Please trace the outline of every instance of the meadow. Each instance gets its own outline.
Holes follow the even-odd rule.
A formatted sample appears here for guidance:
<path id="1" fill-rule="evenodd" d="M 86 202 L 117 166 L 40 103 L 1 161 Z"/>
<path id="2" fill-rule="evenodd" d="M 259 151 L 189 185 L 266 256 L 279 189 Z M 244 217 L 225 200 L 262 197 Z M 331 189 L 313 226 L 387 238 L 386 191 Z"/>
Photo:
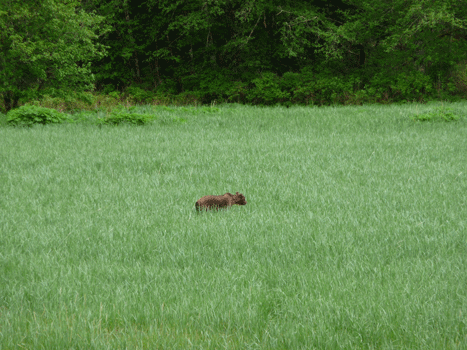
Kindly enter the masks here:
<path id="1" fill-rule="evenodd" d="M 448 105 L 461 119 L 451 122 L 416 122 L 410 117 L 433 110 L 439 104 L 375 105 L 332 107 L 256 107 L 225 105 L 213 110 L 137 107 L 138 113 L 154 113 L 158 119 L 144 126 L 97 126 L 89 122 L 96 114 L 81 114 L 79 123 L 29 127 L 0 126 L 0 349 L 432 349 L 467 349 L 467 101 Z M 243 192 L 249 204 L 218 211 L 197 213 L 193 205 L 203 195 Z"/>

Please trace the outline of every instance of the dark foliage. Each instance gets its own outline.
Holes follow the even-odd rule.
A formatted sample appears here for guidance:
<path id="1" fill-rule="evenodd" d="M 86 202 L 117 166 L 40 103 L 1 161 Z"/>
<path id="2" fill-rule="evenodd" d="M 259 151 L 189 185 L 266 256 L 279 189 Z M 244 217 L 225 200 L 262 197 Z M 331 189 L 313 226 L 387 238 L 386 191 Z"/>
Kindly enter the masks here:
<path id="1" fill-rule="evenodd" d="M 20 97 L 28 99 L 22 85 L 38 94 L 48 86 L 62 87 L 67 80 L 58 78 L 66 71 L 71 89 L 89 68 L 93 73 L 97 89 L 104 92 L 131 96 L 138 103 L 171 99 L 175 94 L 188 103 L 236 102 L 268 105 L 297 103 L 312 104 L 383 102 L 410 100 L 448 99 L 465 96 L 467 89 L 467 6 L 458 1 L 434 0 L 399 0 L 380 2 L 365 0 L 316 1 L 301 0 L 292 2 L 258 0 L 247 2 L 239 0 L 219 0 L 214 2 L 201 0 L 174 1 L 170 0 L 86 0 L 74 5 L 66 4 L 67 11 L 76 5 L 77 22 L 85 20 L 96 34 L 81 35 L 78 24 L 67 31 L 69 45 L 82 54 L 79 62 L 70 62 L 66 51 L 52 56 L 45 47 L 33 46 L 42 66 L 27 65 L 17 84 L 3 92 L 4 109 L 15 108 Z M 12 66 L 14 55 L 28 57 L 26 50 L 16 45 L 13 51 L 8 49 L 22 31 L 0 17 L 0 24 L 12 29 L 5 33 L 4 48 L 7 55 L 0 55 L 0 65 Z M 21 2 L 14 0 L 11 11 L 21 14 Z M 35 28 L 43 22 L 33 20 L 30 28 Z M 3 77 L 14 82 L 13 75 Z M 49 57 L 56 57 L 47 67 Z M 49 42 L 56 42 L 51 33 Z M 96 47 L 89 46 L 93 39 Z"/>

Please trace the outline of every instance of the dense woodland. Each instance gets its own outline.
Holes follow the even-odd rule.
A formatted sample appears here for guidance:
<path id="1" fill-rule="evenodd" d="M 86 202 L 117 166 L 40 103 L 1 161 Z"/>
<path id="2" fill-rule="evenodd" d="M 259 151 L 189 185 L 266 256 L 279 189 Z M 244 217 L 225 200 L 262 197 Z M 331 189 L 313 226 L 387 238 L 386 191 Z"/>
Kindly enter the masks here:
<path id="1" fill-rule="evenodd" d="M 417 101 L 463 98 L 467 93 L 467 0 L 281 0 L 149 0 L 145 1 L 121 0 L 0 0 L 0 93 L 3 98 L 3 109 L 8 110 L 27 100 L 93 91 L 120 96 L 127 93 L 143 103 L 165 96 L 182 96 L 201 103 L 232 102 L 259 104 L 318 104 Z"/>

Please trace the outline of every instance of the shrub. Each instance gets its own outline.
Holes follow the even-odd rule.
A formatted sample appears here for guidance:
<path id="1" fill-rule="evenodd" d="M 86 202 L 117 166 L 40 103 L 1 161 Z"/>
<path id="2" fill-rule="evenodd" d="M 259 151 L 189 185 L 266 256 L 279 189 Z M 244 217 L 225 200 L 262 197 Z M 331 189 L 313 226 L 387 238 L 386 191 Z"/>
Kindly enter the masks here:
<path id="1" fill-rule="evenodd" d="M 88 92 L 74 92 L 64 91 L 59 93 L 55 90 L 49 89 L 50 94 L 42 94 L 41 96 L 34 99 L 29 99 L 28 104 L 57 110 L 61 112 L 65 111 L 82 110 L 87 110 L 92 109 L 95 101 L 95 97 L 92 93 Z"/>
<path id="2" fill-rule="evenodd" d="M 255 86 L 247 92 L 247 99 L 252 102 L 258 104 L 263 104 L 270 105 L 278 102 L 282 102 L 287 100 L 290 98 L 290 94 L 281 90 L 280 85 L 280 78 L 273 73 L 269 72 L 264 72 L 260 78 L 254 79 L 253 78 L 252 82 Z"/>
<path id="3" fill-rule="evenodd" d="M 327 105 L 342 102 L 345 98 L 346 95 L 353 93 L 353 82 L 350 80 L 343 77 L 329 77 L 327 78 L 322 75 L 317 74 L 312 81 L 305 81 L 302 86 L 297 87 L 293 94 L 295 102 L 310 104 L 309 103 L 321 105 Z"/>
<path id="4" fill-rule="evenodd" d="M 202 94 L 201 92 L 197 91 L 186 91 L 188 92 L 183 92 L 173 97 L 172 102 L 173 104 L 178 105 L 194 105 L 196 106 L 201 104 Z"/>
<path id="5" fill-rule="evenodd" d="M 225 69 L 214 69 L 198 75 L 199 85 L 199 90 L 202 94 L 202 99 L 203 103 L 211 103 L 214 101 L 224 101 L 229 94 L 229 92 L 232 86 L 232 81 L 233 79 L 229 70 Z"/>
<path id="6" fill-rule="evenodd" d="M 458 63 L 455 67 L 452 74 L 454 83 L 458 91 L 463 92 L 461 93 L 467 94 L 467 61 L 466 61 Z"/>
<path id="7" fill-rule="evenodd" d="M 150 91 L 145 90 L 139 87 L 130 86 L 126 91 L 129 96 L 137 103 L 147 103 L 151 102 L 154 97 L 154 93 Z"/>
<path id="8" fill-rule="evenodd" d="M 93 106 L 92 110 L 96 109 L 106 110 L 104 111 L 110 112 L 115 109 L 122 103 L 129 105 L 130 103 L 129 98 L 123 99 L 121 95 L 119 93 L 117 97 L 115 93 L 111 93 L 107 95 L 105 94 L 96 94 L 95 97 L 95 102 Z"/>
<path id="9" fill-rule="evenodd" d="M 64 122 L 70 119 L 64 114 L 57 111 L 53 109 L 42 107 L 30 105 L 25 105 L 13 110 L 9 111 L 7 115 L 7 120 L 8 124 L 12 125 L 21 126 L 30 126 L 34 124 L 55 124 Z"/>
<path id="10" fill-rule="evenodd" d="M 247 88 L 248 84 L 240 81 L 235 81 L 233 82 L 232 82 L 231 86 L 227 92 L 228 100 L 229 101 L 234 101 L 238 103 L 244 102 L 247 91 Z"/>
<path id="11" fill-rule="evenodd" d="M 437 121 L 457 121 L 461 118 L 460 117 L 452 112 L 452 108 L 446 107 L 447 108 L 442 107 L 440 108 L 436 108 L 435 110 L 428 113 L 422 114 L 418 114 L 411 117 L 415 121 L 421 121 L 419 122 L 430 121 L 434 122 Z"/>
<path id="12" fill-rule="evenodd" d="M 7 119 L 6 114 L 5 114 L 0 111 L 0 126 L 8 125 L 7 124 Z"/>
<path id="13" fill-rule="evenodd" d="M 418 71 L 412 71 L 410 72 L 402 72 L 397 75 L 390 83 L 390 87 L 394 94 L 401 96 L 408 99 L 418 99 L 423 96 L 428 95 L 429 97 L 433 90 L 433 84 L 430 77 L 422 72 Z"/>
<path id="14" fill-rule="evenodd" d="M 143 125 L 147 123 L 153 119 L 150 115 L 146 114 L 141 114 L 122 111 L 114 111 L 109 115 L 101 120 L 101 124 L 113 125 L 126 124 L 139 125 Z"/>
<path id="15" fill-rule="evenodd" d="M 304 77 L 299 73 L 289 72 L 285 72 L 287 73 L 284 73 L 280 80 L 279 87 L 280 85 L 281 90 L 291 93 L 296 89 L 302 85 L 302 81 Z"/>
<path id="16" fill-rule="evenodd" d="M 114 92 L 109 92 L 108 95 L 113 98 L 117 100 L 120 99 L 121 95 L 120 92 L 116 91 L 112 91 Z"/>

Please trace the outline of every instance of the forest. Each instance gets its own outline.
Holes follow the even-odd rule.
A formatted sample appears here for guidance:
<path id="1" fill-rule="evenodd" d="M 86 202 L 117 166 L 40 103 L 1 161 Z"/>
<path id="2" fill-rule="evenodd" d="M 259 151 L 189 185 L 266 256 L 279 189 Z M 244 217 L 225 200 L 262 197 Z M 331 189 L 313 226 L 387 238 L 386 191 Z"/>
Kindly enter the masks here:
<path id="1" fill-rule="evenodd" d="M 467 90 L 467 2 L 463 0 L 312 0 L 259 0 L 251 1 L 229 0 L 80 0 L 0 0 L 0 108 L 7 111 L 27 101 L 50 97 L 90 99 L 98 93 L 117 97 L 130 96 L 137 102 L 177 99 L 189 103 L 207 104 L 229 102 L 259 105 L 293 104 L 316 105 L 376 103 L 439 100 L 457 100 L 466 97 Z"/>

